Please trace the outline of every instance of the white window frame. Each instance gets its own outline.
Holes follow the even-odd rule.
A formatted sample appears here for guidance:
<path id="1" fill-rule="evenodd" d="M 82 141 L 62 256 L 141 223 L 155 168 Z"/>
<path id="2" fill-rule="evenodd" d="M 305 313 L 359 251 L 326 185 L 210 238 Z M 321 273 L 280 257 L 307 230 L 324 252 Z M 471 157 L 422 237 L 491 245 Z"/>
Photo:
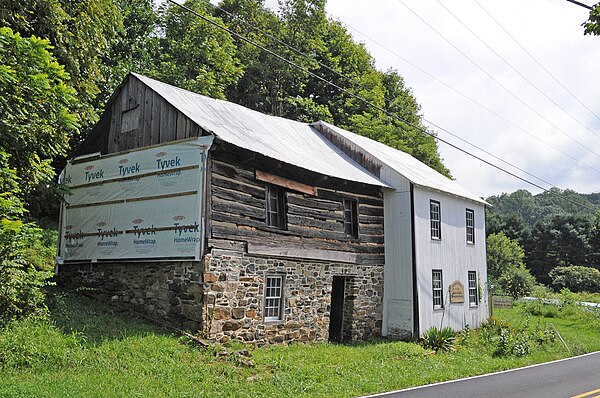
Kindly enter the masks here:
<path id="1" fill-rule="evenodd" d="M 468 271 L 468 283 L 469 305 L 471 307 L 477 307 L 479 300 L 478 296 L 478 292 L 477 271 Z"/>
<path id="2" fill-rule="evenodd" d="M 475 244 L 475 225 L 474 220 L 475 216 L 474 211 L 475 210 L 469 209 L 467 207 L 465 215 L 466 227 L 466 240 L 467 244 Z"/>
<path id="3" fill-rule="evenodd" d="M 430 223 L 431 239 L 436 240 L 441 240 L 442 235 L 441 234 L 441 206 L 440 201 L 430 200 Z"/>
<path id="4" fill-rule="evenodd" d="M 432 272 L 432 295 L 433 309 L 435 310 L 444 308 L 443 295 L 443 274 L 441 269 L 433 269 Z"/>
<path id="5" fill-rule="evenodd" d="M 283 308 L 283 301 L 284 279 L 284 275 L 265 275 L 264 292 L 264 318 L 265 322 L 273 322 L 282 320 Z"/>

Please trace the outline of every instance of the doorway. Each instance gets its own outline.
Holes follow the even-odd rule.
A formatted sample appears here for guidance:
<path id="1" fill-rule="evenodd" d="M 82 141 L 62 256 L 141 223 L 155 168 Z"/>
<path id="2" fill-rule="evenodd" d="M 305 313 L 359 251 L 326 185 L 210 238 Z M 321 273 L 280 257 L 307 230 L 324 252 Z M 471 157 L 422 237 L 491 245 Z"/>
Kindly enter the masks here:
<path id="1" fill-rule="evenodd" d="M 333 278 L 331 296 L 330 314 L 329 333 L 329 342 L 339 343 L 343 343 L 343 332 L 345 299 L 346 277 L 340 276 L 334 276 Z"/>

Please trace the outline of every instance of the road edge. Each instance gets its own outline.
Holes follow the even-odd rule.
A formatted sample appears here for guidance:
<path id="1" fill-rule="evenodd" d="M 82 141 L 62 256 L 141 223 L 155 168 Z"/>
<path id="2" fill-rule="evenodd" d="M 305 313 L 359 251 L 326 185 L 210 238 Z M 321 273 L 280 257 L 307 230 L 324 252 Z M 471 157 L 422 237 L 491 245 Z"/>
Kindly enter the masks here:
<path id="1" fill-rule="evenodd" d="M 509 369 L 495 372 L 461 378 L 439 382 L 397 390 L 390 391 L 359 397 L 362 398 L 371 398 L 384 397 L 387 395 L 421 389 L 429 387 L 453 383 L 461 381 L 482 378 L 495 375 L 528 369 L 557 363 L 567 361 L 584 357 L 597 354 L 600 354 L 600 350 L 575 356 L 542 363 L 534 364 L 522 367 Z"/>

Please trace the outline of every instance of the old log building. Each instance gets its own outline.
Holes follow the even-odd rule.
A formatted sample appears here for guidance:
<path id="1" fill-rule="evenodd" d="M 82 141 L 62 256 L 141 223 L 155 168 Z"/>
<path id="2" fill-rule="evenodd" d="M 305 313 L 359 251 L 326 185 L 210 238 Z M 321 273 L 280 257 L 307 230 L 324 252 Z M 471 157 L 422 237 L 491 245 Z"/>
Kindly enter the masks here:
<path id="1" fill-rule="evenodd" d="M 485 277 L 485 244 L 482 235 L 484 202 L 409 156 L 322 122 L 311 125 L 262 114 L 229 102 L 211 99 L 135 74 L 130 74 L 111 98 L 99 122 L 79 148 L 62 176 L 74 193 L 63 205 L 57 274 L 61 283 L 92 287 L 96 293 L 128 304 L 157 318 L 168 320 L 181 327 L 199 331 L 214 340 L 238 339 L 259 344 L 296 341 L 327 340 L 337 342 L 361 340 L 379 336 L 414 337 L 438 319 L 436 313 L 447 311 L 455 329 L 469 322 L 473 327 L 486 315 L 485 301 L 446 300 L 440 270 L 467 286 L 472 295 L 474 271 L 478 282 Z M 443 249 L 444 242 L 430 234 L 430 199 L 438 204 L 452 203 L 458 215 L 451 220 L 455 225 L 471 207 L 477 224 L 468 225 L 473 241 L 464 246 L 459 238 Z M 442 263 L 451 251 L 458 265 Z M 453 225 L 455 235 L 464 234 L 463 227 Z M 96 178 L 77 180 L 77 173 Z"/>

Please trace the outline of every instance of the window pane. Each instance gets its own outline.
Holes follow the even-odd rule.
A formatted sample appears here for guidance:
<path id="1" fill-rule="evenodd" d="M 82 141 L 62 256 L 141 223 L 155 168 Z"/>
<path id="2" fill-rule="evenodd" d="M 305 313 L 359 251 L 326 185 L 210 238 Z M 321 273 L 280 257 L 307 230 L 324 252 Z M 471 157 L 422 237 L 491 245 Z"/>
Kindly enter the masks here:
<path id="1" fill-rule="evenodd" d="M 474 243 L 475 241 L 474 220 L 474 211 L 467 208 L 466 213 L 466 237 L 467 243 Z"/>
<path id="2" fill-rule="evenodd" d="M 266 224 L 273 227 L 284 229 L 285 227 L 285 193 L 282 188 L 271 184 L 266 184 Z"/>
<path id="3" fill-rule="evenodd" d="M 432 289 L 433 305 L 434 309 L 438 309 L 443 308 L 443 292 L 442 271 L 440 270 L 432 270 Z"/>
<path id="4" fill-rule="evenodd" d="M 431 234 L 432 239 L 441 239 L 441 224 L 440 203 L 436 201 L 430 200 L 430 212 Z"/>
<path id="5" fill-rule="evenodd" d="M 343 203 L 344 211 L 344 229 L 346 236 L 357 238 L 358 236 L 358 208 L 357 201 L 349 199 L 344 199 Z"/>
<path id="6" fill-rule="evenodd" d="M 267 276 L 265 286 L 264 316 L 266 321 L 280 320 L 282 311 L 283 276 Z"/>
<path id="7" fill-rule="evenodd" d="M 469 300 L 469 304 L 472 306 L 476 306 L 478 303 L 478 295 L 477 276 L 476 271 L 468 271 L 468 280 Z"/>

